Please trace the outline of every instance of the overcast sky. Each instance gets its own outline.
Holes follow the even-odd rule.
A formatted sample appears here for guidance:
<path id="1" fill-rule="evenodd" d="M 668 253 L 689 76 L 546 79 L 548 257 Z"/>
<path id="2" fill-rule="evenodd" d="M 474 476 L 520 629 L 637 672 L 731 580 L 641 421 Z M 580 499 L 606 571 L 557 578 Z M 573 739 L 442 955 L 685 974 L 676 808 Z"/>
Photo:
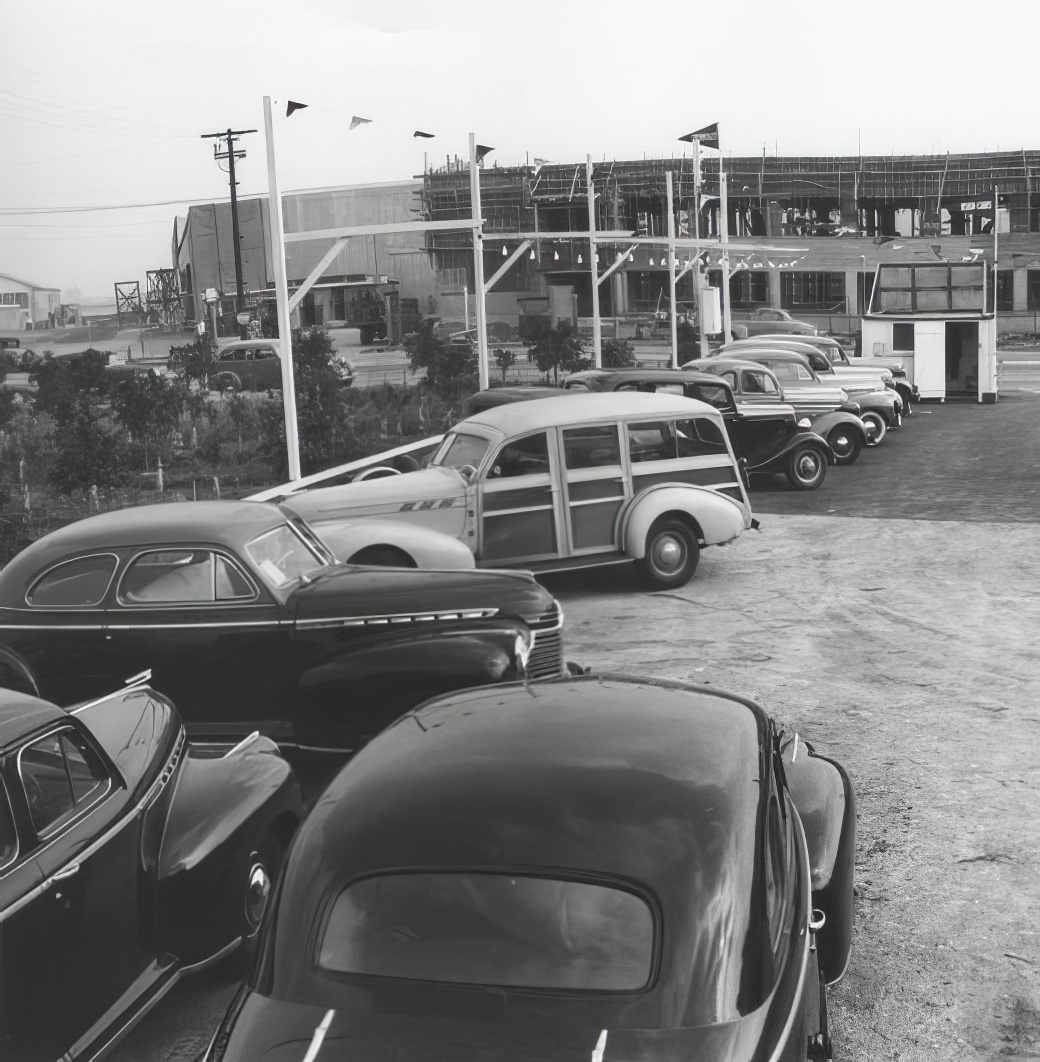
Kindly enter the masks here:
<path id="1" fill-rule="evenodd" d="M 867 4 L 818 0 L 748 0 L 708 4 L 693 0 L 348 0 L 178 0 L 163 6 L 112 0 L 62 0 L 42 5 L 4 4 L 0 55 L 0 272 L 63 291 L 65 298 L 111 296 L 114 282 L 139 280 L 144 293 L 146 270 L 170 267 L 173 220 L 190 203 L 227 199 L 228 183 L 202 134 L 228 129 L 258 129 L 238 143 L 248 154 L 238 165 L 240 196 L 267 192 L 263 96 L 276 100 L 275 138 L 281 190 L 396 180 L 422 173 L 425 150 L 432 162 L 467 153 L 469 132 L 494 149 L 486 164 L 513 165 L 535 157 L 565 161 L 681 156 L 677 136 L 718 120 L 724 155 L 967 152 L 1040 146 L 1033 130 L 1036 97 L 1034 8 L 1023 3 L 1001 5 L 923 0 L 872 0 Z M 310 106 L 285 120 L 288 98 Z M 433 140 L 413 139 L 416 128 L 437 134 Z M 347 131 L 354 115 L 372 122 Z"/>

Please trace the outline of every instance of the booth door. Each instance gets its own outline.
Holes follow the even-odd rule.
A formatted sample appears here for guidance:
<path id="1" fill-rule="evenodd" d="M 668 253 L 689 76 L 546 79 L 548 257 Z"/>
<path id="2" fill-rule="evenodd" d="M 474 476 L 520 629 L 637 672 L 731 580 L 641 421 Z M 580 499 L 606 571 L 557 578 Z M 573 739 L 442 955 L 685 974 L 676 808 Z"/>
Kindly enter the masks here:
<path id="1" fill-rule="evenodd" d="M 977 321 L 948 321 L 945 325 L 945 385 L 948 393 L 966 393 L 977 394 L 979 389 L 979 327 Z"/>
<path id="2" fill-rule="evenodd" d="M 919 320 L 914 322 L 915 334 L 915 380 L 922 398 L 933 398 L 944 399 L 946 395 L 945 346 L 946 342 L 945 322 L 941 320 Z"/>

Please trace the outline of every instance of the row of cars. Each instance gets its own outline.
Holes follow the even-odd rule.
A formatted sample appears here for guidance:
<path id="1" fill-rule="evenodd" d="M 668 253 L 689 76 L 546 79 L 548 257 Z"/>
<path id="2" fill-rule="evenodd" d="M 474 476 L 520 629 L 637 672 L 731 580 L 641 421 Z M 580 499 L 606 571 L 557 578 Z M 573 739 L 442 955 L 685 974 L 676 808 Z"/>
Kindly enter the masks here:
<path id="1" fill-rule="evenodd" d="M 0 1016 L 4 1059 L 96 1058 L 183 973 L 218 959 L 243 940 L 258 938 L 257 958 L 206 1052 L 207 1062 L 322 1057 L 712 1058 L 796 1060 L 831 1057 L 824 987 L 842 977 L 851 949 L 855 797 L 846 773 L 743 698 L 648 678 L 588 673 L 564 662 L 561 607 L 530 571 L 635 560 L 651 588 L 676 587 L 691 576 L 701 547 L 731 542 L 755 523 L 724 408 L 683 395 L 614 391 L 508 404 L 469 417 L 423 451 L 403 448 L 251 501 L 157 505 L 92 517 L 38 540 L 0 570 Z M 307 814 L 282 753 L 301 748 L 348 760 Z"/>

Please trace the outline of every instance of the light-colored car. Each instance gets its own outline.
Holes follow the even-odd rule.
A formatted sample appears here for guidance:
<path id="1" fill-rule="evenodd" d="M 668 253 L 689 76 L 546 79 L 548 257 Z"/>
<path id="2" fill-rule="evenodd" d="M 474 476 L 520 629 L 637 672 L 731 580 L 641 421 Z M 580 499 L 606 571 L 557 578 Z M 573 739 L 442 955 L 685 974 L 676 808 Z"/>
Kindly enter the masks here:
<path id="1" fill-rule="evenodd" d="M 812 324 L 794 319 L 786 310 L 768 307 L 761 307 L 747 313 L 734 315 L 732 322 L 732 336 L 739 338 L 756 336 L 762 334 L 774 334 L 779 333 L 813 335 L 817 334 L 817 330 Z"/>
<path id="2" fill-rule="evenodd" d="M 645 580 L 655 588 L 679 587 L 692 577 L 702 547 L 727 543 L 758 523 L 753 518 L 741 470 L 734 456 L 720 412 L 705 403 L 674 395 L 612 393 L 576 395 L 511 404 L 483 411 L 454 426 L 425 469 L 292 494 L 290 505 L 328 541 L 361 518 L 408 523 L 464 541 L 481 567 L 522 567 L 543 572 L 636 560 Z"/>

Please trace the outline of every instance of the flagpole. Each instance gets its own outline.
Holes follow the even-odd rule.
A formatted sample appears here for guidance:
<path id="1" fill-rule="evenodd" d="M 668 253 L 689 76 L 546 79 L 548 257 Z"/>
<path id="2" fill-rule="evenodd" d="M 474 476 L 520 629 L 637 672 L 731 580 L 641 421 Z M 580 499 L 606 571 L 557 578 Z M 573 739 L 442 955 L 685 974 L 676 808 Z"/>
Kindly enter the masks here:
<path id="1" fill-rule="evenodd" d="M 292 354 L 292 343 L 285 252 L 282 204 L 277 181 L 271 101 L 270 96 L 263 96 L 269 188 L 269 204 L 272 239 L 272 252 L 279 340 L 278 351 L 280 357 L 288 471 L 290 481 L 298 480 L 302 476 L 299 453 L 299 440 Z"/>

